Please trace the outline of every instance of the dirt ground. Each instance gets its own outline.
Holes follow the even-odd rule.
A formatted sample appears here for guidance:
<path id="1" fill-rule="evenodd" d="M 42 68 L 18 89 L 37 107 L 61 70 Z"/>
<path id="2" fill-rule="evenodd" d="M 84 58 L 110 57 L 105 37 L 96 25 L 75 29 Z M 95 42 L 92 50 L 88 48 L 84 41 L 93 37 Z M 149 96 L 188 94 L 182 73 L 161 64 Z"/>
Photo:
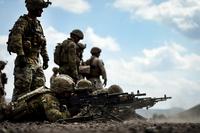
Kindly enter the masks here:
<path id="1" fill-rule="evenodd" d="M 74 123 L 67 123 L 65 122 L 59 123 L 39 122 L 17 123 L 5 122 L 1 122 L 0 125 L 0 133 L 69 133 L 67 132 L 74 133 L 200 133 L 200 123 L 192 123 L 182 122 L 178 123 L 170 122 L 163 122 L 165 121 L 159 122 L 153 121 L 147 120 L 149 121 L 133 120 L 129 120 L 127 121 L 121 122 L 111 121 L 101 122 L 93 121 L 82 123 L 72 122 Z"/>

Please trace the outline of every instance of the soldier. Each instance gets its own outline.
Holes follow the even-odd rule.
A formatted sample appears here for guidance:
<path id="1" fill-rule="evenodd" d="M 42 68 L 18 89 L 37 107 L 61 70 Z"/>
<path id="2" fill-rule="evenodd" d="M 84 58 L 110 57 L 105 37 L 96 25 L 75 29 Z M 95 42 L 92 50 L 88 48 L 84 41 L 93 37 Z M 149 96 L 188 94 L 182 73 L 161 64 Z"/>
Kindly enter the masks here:
<path id="1" fill-rule="evenodd" d="M 119 93 L 123 93 L 123 89 L 118 85 L 114 84 L 115 85 L 111 85 L 108 89 L 108 93 L 111 94 Z"/>
<path id="2" fill-rule="evenodd" d="M 53 75 L 51 76 L 51 78 L 50 78 L 50 85 L 53 84 L 53 83 L 55 79 L 58 75 L 59 74 L 59 68 L 56 67 L 53 67 L 52 71 L 53 71 Z M 50 87 L 51 87 L 51 86 Z"/>
<path id="3" fill-rule="evenodd" d="M 104 84 L 105 87 L 107 83 L 107 81 L 106 70 L 105 70 L 103 61 L 99 59 L 100 53 L 101 53 L 101 49 L 97 47 L 93 47 L 90 52 L 92 54 L 91 58 L 86 61 L 86 65 L 90 65 L 90 73 L 85 77 L 93 83 L 94 87 L 98 90 L 98 89 L 102 89 Z M 103 85 L 100 79 L 100 77 L 101 75 L 104 80 Z"/>
<path id="4" fill-rule="evenodd" d="M 43 0 L 25 0 L 27 11 L 28 9 L 28 14 L 26 14 L 20 17 L 16 22 L 11 31 L 9 35 L 9 38 L 7 43 L 9 47 L 7 47 L 9 52 L 12 52 L 17 54 L 17 56 L 15 60 L 14 77 L 15 81 L 14 82 L 15 87 L 13 93 L 12 101 L 15 101 L 18 97 L 27 93 L 41 86 L 44 86 L 45 82 L 45 77 L 43 72 L 43 68 L 44 70 L 48 68 L 48 63 L 49 59 L 46 48 L 46 41 L 41 24 L 37 17 L 41 17 L 43 10 L 43 8 L 47 8 L 49 4 L 52 4 L 48 1 L 46 2 Z M 40 54 L 43 58 L 43 66 L 41 66 L 39 58 Z"/>
<path id="5" fill-rule="evenodd" d="M 80 71 L 81 68 L 79 67 L 83 66 L 84 61 L 83 60 L 83 54 L 85 47 L 86 49 L 86 44 L 80 43 L 79 42 L 76 48 L 76 51 L 77 57 L 76 59 L 77 63 L 78 68 L 79 66 L 78 70 L 79 68 L 78 75 L 79 79 L 83 79 L 85 75 L 81 73 L 81 69 Z"/>
<path id="6" fill-rule="evenodd" d="M 80 57 L 77 57 L 77 49 L 78 42 L 84 38 L 83 32 L 82 31 L 78 29 L 74 29 L 70 34 L 70 38 L 67 39 L 63 41 L 62 45 L 60 65 L 59 64 L 60 74 L 66 74 L 73 78 L 73 79 L 76 83 L 79 78 L 78 75 L 79 64 L 80 62 L 76 59 Z"/>
<path id="7" fill-rule="evenodd" d="M 85 47 L 86 49 L 86 44 L 80 43 L 78 43 L 76 48 L 77 60 L 77 64 L 82 65 L 83 63 L 83 54 Z"/>
<path id="8" fill-rule="evenodd" d="M 93 91 L 94 96 L 95 95 L 99 94 L 104 93 L 112 94 L 123 93 L 123 89 L 118 85 L 114 84 L 115 85 L 112 85 L 108 88 L 98 89 L 100 90 Z"/>
<path id="9" fill-rule="evenodd" d="M 7 82 L 7 78 L 5 73 L 2 73 L 2 71 L 5 67 L 5 66 L 7 63 L 3 61 L 0 61 L 0 105 L 6 104 L 5 103 L 5 93 L 6 95 L 5 90 L 5 85 Z"/>
<path id="10" fill-rule="evenodd" d="M 11 102 L 6 109 L 6 111 L 4 111 L 5 115 L 5 119 L 12 120 L 10 121 L 15 121 L 40 120 L 47 120 L 53 122 L 54 122 L 60 119 L 65 119 L 71 117 L 70 113 L 66 107 L 61 105 L 59 100 L 60 97 L 64 97 L 66 98 L 71 95 L 74 89 L 75 84 L 72 79 L 72 78 L 66 75 L 60 75 L 55 78 L 55 82 L 53 82 L 50 89 L 49 89 L 45 87 L 41 87 L 18 98 L 15 102 Z"/>

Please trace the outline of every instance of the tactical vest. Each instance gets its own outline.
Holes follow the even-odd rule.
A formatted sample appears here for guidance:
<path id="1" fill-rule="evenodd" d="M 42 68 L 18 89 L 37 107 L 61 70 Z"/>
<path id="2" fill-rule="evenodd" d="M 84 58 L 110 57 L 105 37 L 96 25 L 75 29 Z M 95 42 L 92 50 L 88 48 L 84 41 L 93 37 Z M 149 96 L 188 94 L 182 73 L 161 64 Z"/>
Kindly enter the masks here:
<path id="1" fill-rule="evenodd" d="M 62 47 L 62 43 L 58 43 L 56 47 L 55 46 L 54 57 L 54 62 L 58 65 L 60 66 L 61 64 L 61 57 Z"/>
<path id="2" fill-rule="evenodd" d="M 12 53 L 17 53 L 17 49 L 19 44 L 17 43 L 22 43 L 23 48 L 25 55 L 27 55 L 29 57 L 38 57 L 40 52 L 41 47 L 42 45 L 46 45 L 46 41 L 44 36 L 43 34 L 43 30 L 41 26 L 39 21 L 37 20 L 33 20 L 26 15 L 22 16 L 21 16 L 15 24 L 13 28 L 10 31 L 8 40 L 7 45 L 7 49 L 9 53 L 14 52 Z M 22 38 L 18 37 L 20 36 L 15 36 L 19 34 L 20 34 L 21 31 L 19 30 L 24 30 L 23 34 L 22 32 Z M 19 29 L 24 26 L 25 26 L 25 29 Z M 21 41 L 19 40 L 22 39 Z"/>

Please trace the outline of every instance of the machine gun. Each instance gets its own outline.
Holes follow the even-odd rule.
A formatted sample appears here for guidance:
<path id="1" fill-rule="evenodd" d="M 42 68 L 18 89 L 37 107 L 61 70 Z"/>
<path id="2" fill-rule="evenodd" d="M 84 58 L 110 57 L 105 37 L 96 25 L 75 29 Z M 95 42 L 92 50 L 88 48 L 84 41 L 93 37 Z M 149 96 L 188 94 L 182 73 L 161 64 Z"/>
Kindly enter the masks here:
<path id="1" fill-rule="evenodd" d="M 60 121 L 66 121 L 70 122 L 87 120 L 96 119 L 113 119 L 118 121 L 122 121 L 124 120 L 120 117 L 123 115 L 128 115 L 125 113 L 134 113 L 135 109 L 143 108 L 144 107 L 148 108 L 151 107 L 157 103 L 157 102 L 164 101 L 171 98 L 166 96 L 158 98 L 144 97 L 140 97 L 142 96 L 146 96 L 146 93 L 140 93 L 139 90 L 136 94 L 132 93 L 131 94 L 127 93 L 121 93 L 111 94 L 105 93 L 94 95 L 74 95 L 70 97 L 72 98 L 65 100 L 61 103 L 67 106 L 70 113 L 76 117 L 72 118 L 63 120 Z"/>
<path id="2" fill-rule="evenodd" d="M 173 98 L 171 97 L 167 97 L 165 94 L 164 97 L 154 98 L 150 97 L 140 98 L 137 99 L 137 102 L 134 103 L 133 106 L 135 109 L 139 109 L 145 107 L 147 108 L 145 109 L 147 109 L 153 106 L 157 103 L 163 101 L 167 101 L 165 100 Z"/>

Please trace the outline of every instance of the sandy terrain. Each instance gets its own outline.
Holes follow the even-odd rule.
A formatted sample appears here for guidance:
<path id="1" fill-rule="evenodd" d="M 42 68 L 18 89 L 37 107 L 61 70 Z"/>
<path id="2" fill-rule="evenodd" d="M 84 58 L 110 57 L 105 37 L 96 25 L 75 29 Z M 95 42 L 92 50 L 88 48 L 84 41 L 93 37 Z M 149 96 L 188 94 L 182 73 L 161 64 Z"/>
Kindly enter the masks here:
<path id="1" fill-rule="evenodd" d="M 0 123 L 0 133 L 68 133 L 66 132 L 75 133 L 126 133 L 200 133 L 200 123 L 193 123 L 181 122 L 177 123 L 173 122 L 144 121 L 138 120 L 129 120 L 127 121 L 122 122 L 110 121 L 102 122 L 92 121 L 85 123 L 76 123 L 78 122 L 68 123 L 64 122 L 60 123 L 36 122 L 18 123 L 4 122 Z"/>

